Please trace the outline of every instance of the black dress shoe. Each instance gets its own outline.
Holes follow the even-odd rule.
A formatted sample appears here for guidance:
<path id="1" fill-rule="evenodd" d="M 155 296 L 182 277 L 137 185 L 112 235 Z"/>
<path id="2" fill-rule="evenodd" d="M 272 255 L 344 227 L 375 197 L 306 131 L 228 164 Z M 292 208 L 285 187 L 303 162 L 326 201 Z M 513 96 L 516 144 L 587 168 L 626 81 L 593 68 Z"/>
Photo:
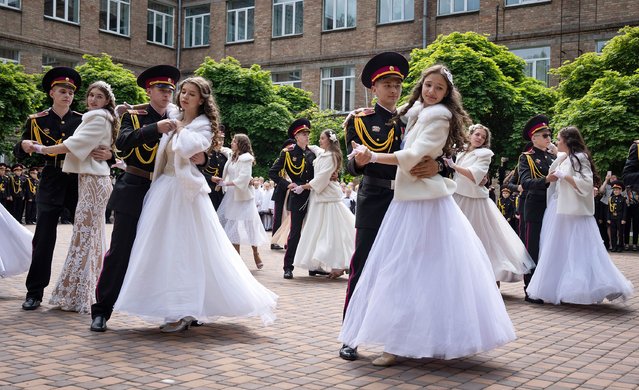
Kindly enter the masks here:
<path id="1" fill-rule="evenodd" d="M 288 270 L 284 272 L 283 278 L 286 279 L 291 279 L 293 278 L 293 274 L 292 271 Z"/>
<path id="2" fill-rule="evenodd" d="M 280 245 L 276 244 L 271 244 L 270 249 L 275 250 L 281 250 L 283 249 Z"/>
<path id="3" fill-rule="evenodd" d="M 35 298 L 29 297 L 28 297 L 22 305 L 22 309 L 25 310 L 33 310 L 37 309 L 40 305 L 41 304 L 41 300 Z"/>
<path id="4" fill-rule="evenodd" d="M 98 332 L 105 332 L 107 328 L 106 322 L 107 322 L 106 318 L 105 317 L 101 315 L 97 315 L 92 321 L 90 328 L 91 331 Z"/>
<path id="5" fill-rule="evenodd" d="M 525 297 L 525 301 L 530 303 L 537 304 L 544 304 L 544 301 L 541 299 L 536 299 L 532 298 L 527 295 Z"/>
<path id="6" fill-rule="evenodd" d="M 358 359 L 358 355 L 357 348 L 352 348 L 348 346 L 345 344 L 343 344 L 339 351 L 339 355 L 342 359 L 350 361 L 353 361 Z"/>

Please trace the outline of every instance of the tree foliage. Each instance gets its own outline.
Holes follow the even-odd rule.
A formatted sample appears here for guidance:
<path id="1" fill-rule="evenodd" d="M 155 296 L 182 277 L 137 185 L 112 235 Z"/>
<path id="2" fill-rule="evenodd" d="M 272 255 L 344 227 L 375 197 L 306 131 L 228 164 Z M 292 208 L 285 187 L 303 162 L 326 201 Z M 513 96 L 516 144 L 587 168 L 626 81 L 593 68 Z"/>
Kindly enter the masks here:
<path id="1" fill-rule="evenodd" d="M 523 74 L 525 62 L 503 46 L 492 43 L 484 36 L 472 32 L 462 33 L 457 32 L 444 36 L 439 36 L 434 42 L 424 49 L 416 49 L 411 52 L 410 71 L 404 83 L 404 102 L 411 92 L 413 87 L 418 81 L 423 70 L 437 63 L 446 65 L 452 72 L 455 85 L 463 97 L 463 105 L 475 123 L 481 123 L 490 128 L 493 136 L 492 148 L 497 156 L 509 157 L 512 161 L 518 156 L 524 143 L 520 134 L 521 127 L 528 118 L 538 113 L 548 113 L 556 101 L 556 94 L 540 82 Z"/>
<path id="2" fill-rule="evenodd" d="M 614 38 L 605 46 L 601 55 L 587 53 L 553 71 L 562 78 L 558 88 L 559 100 L 554 109 L 556 113 L 552 119 L 552 125 L 556 129 L 571 125 L 577 126 L 581 131 L 587 144 L 593 153 L 593 158 L 599 171 L 611 170 L 617 174 L 621 173 L 631 142 L 638 138 L 637 133 L 639 126 L 639 27 L 625 27 L 620 30 L 620 34 Z"/>
<path id="3" fill-rule="evenodd" d="M 82 86 L 76 92 L 75 103 L 78 111 L 82 112 L 86 111 L 86 100 L 85 98 L 88 86 L 94 82 L 100 80 L 104 81 L 111 85 L 114 92 L 117 104 L 125 102 L 132 104 L 144 103 L 147 99 L 146 91 L 137 85 L 136 76 L 129 70 L 124 68 L 122 64 L 114 64 L 110 56 L 104 53 L 98 57 L 85 54 L 82 58 L 87 62 L 75 68 L 82 77 Z"/>
<path id="4" fill-rule="evenodd" d="M 237 60 L 231 57 L 227 57 L 218 62 L 208 56 L 194 73 L 211 81 L 215 97 L 220 110 L 221 119 L 226 128 L 227 134 L 245 133 L 250 137 L 256 158 L 255 174 L 264 175 L 268 170 L 279 153 L 281 145 L 287 137 L 287 129 L 294 119 L 294 113 L 309 108 L 312 104 L 309 93 L 301 90 L 291 90 L 292 87 L 277 87 L 272 84 L 269 72 L 261 69 L 259 65 L 253 65 L 248 68 L 243 68 Z"/>

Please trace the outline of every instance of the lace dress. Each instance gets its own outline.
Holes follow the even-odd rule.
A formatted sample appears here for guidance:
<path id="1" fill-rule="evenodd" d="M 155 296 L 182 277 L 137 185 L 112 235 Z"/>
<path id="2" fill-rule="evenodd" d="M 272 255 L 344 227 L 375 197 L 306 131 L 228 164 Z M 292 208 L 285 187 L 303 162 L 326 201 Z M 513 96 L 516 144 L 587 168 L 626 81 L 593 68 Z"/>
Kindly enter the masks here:
<path id="1" fill-rule="evenodd" d="M 76 210 L 72 237 L 68 254 L 49 303 L 67 311 L 76 311 L 80 313 L 90 313 L 91 306 L 95 301 L 95 288 L 102 264 L 103 257 L 106 250 L 106 237 L 105 214 L 107 202 L 112 190 L 112 185 L 110 177 L 85 174 L 79 174 L 78 179 L 78 188 L 79 198 Z"/>

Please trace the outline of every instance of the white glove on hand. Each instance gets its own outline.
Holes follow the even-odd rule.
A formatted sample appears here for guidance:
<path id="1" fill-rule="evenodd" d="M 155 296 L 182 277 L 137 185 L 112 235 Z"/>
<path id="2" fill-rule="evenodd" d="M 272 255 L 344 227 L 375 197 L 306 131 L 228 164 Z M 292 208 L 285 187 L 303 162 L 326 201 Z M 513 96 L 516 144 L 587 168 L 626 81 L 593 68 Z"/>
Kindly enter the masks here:
<path id="1" fill-rule="evenodd" d="M 352 151 L 347 157 L 349 160 L 356 156 L 356 155 L 365 153 L 367 149 L 366 146 L 362 145 L 358 145 L 357 147 L 352 150 Z"/>
<path id="2" fill-rule="evenodd" d="M 562 171 L 558 170 L 557 170 L 553 172 L 554 176 L 555 176 L 559 179 L 563 179 L 566 175 L 566 173 Z"/>
<path id="3" fill-rule="evenodd" d="M 223 181 L 219 181 L 217 184 L 217 186 L 222 187 L 228 186 L 228 184 Z"/>
<path id="4" fill-rule="evenodd" d="M 446 158 L 444 157 L 443 159 L 447 166 L 448 166 L 452 169 L 454 169 L 458 166 L 457 165 L 452 159 L 453 158 Z"/>
<path id="5" fill-rule="evenodd" d="M 301 194 L 304 190 L 305 189 L 301 186 L 299 185 L 292 189 L 292 191 L 296 194 Z"/>
<path id="6" fill-rule="evenodd" d="M 371 158 L 370 163 L 376 163 L 378 159 L 378 153 L 374 152 L 371 151 Z"/>
<path id="7" fill-rule="evenodd" d="M 34 148 L 36 153 L 41 154 L 45 154 L 43 150 L 44 149 L 44 145 L 38 144 L 33 144 L 33 148 Z"/>

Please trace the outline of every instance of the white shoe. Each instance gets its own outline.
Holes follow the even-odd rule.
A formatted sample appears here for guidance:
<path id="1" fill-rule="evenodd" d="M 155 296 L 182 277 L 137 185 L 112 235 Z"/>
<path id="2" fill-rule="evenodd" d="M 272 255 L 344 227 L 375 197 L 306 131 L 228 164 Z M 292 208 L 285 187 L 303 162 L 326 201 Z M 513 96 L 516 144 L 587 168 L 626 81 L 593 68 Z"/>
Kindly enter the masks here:
<path id="1" fill-rule="evenodd" d="M 161 328 L 161 332 L 166 333 L 171 333 L 178 332 L 186 330 L 190 327 L 191 323 L 195 318 L 188 316 L 183 318 L 176 322 L 164 324 Z"/>
<path id="2" fill-rule="evenodd" d="M 385 352 L 383 352 L 381 356 L 377 358 L 372 361 L 372 364 L 376 366 L 381 366 L 385 367 L 393 365 L 396 363 L 396 355 Z"/>

